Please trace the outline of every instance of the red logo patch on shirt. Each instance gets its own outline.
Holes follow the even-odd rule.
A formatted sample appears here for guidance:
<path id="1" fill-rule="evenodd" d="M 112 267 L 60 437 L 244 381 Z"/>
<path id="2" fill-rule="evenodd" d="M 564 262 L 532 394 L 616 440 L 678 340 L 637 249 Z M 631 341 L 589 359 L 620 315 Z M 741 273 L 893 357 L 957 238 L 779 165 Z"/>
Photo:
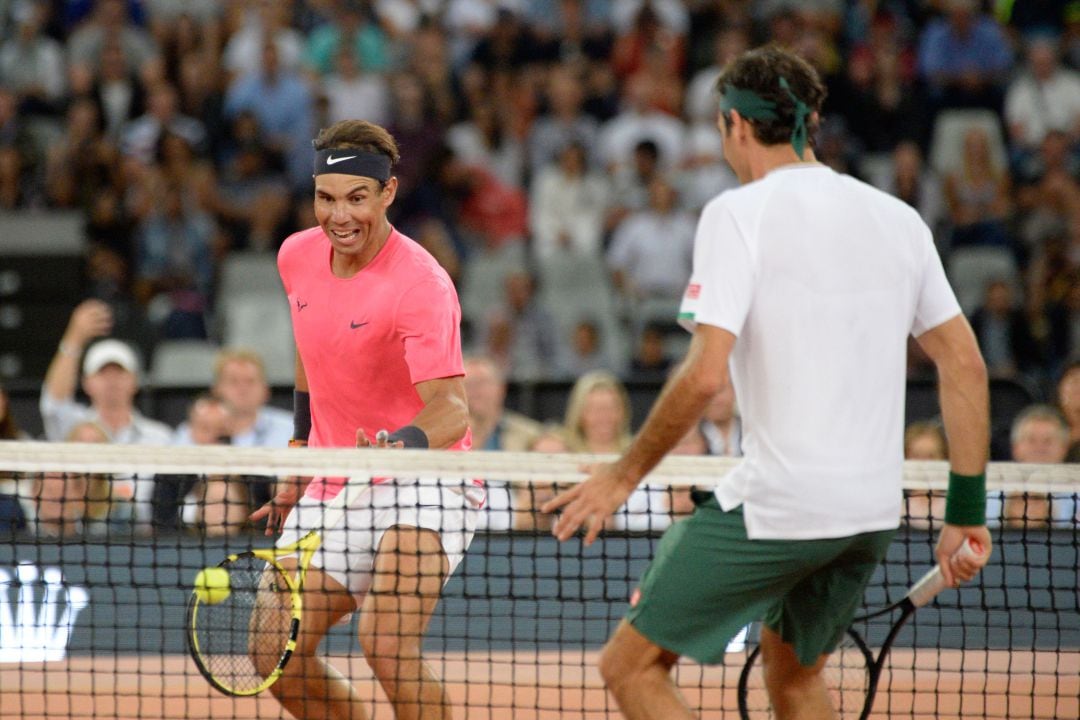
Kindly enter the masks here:
<path id="1" fill-rule="evenodd" d="M 698 299 L 700 295 L 701 285 L 696 283 L 692 283 L 688 285 L 685 295 L 688 299 Z"/>

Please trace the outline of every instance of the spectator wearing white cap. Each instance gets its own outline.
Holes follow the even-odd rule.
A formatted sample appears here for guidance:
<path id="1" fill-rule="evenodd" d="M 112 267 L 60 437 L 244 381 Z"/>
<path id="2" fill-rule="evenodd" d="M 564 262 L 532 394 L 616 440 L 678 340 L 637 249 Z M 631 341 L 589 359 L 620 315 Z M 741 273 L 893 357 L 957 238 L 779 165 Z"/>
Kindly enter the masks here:
<path id="1" fill-rule="evenodd" d="M 119 340 L 107 338 L 90 345 L 91 341 L 110 332 L 113 324 L 112 313 L 108 305 L 98 300 L 87 300 L 75 308 L 56 353 L 47 370 L 40 400 L 40 408 L 47 440 L 62 441 L 74 426 L 85 421 L 95 421 L 107 430 L 115 444 L 171 445 L 172 431 L 166 424 L 144 417 L 135 407 L 134 400 L 139 388 L 139 360 L 131 346 Z M 81 386 L 91 402 L 88 408 L 75 400 L 76 385 L 79 380 L 80 356 L 82 360 Z"/>

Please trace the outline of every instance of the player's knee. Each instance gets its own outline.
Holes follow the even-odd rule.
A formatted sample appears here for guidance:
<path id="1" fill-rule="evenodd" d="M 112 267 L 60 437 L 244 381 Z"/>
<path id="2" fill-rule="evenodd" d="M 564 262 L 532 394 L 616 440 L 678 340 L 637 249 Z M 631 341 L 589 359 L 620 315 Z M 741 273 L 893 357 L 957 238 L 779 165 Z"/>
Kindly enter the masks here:
<path id="1" fill-rule="evenodd" d="M 377 678 L 384 683 L 395 683 L 402 680 L 402 667 L 403 661 L 419 658 L 420 654 L 419 644 L 408 638 L 385 634 L 372 633 L 361 636 L 360 641 L 366 661 Z"/>

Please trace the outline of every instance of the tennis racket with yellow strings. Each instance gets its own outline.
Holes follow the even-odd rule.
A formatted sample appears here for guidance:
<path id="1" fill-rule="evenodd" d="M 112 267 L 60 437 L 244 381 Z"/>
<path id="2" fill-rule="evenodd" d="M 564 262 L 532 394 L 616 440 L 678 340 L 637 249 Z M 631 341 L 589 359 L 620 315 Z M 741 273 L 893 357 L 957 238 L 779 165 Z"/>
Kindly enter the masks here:
<path id="1" fill-rule="evenodd" d="M 295 542 L 285 546 L 256 549 L 229 555 L 216 566 L 204 568 L 197 575 L 187 609 L 188 626 L 187 643 L 190 654 L 200 672 L 214 688 L 229 696 L 252 696 L 266 690 L 280 678 L 297 644 L 303 609 L 303 591 L 306 572 L 322 541 L 320 529 L 314 529 Z M 369 484 L 353 477 L 325 508 L 319 528 L 331 528 L 341 521 L 345 510 Z M 297 568 L 294 576 L 281 564 L 281 559 L 297 555 Z"/>

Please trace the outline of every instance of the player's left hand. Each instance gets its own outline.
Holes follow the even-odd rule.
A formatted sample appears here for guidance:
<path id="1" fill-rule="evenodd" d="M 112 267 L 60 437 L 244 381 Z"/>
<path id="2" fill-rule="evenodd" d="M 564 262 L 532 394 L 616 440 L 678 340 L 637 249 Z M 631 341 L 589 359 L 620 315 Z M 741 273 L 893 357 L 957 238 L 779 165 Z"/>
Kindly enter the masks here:
<path id="1" fill-rule="evenodd" d="M 369 439 L 363 429 L 359 428 L 356 435 L 356 447 L 361 448 L 365 447 L 386 448 L 404 448 L 404 442 L 399 440 L 394 442 L 389 441 L 389 432 L 386 430 L 379 430 L 376 434 L 375 441 Z"/>
<path id="2" fill-rule="evenodd" d="M 631 476 L 617 462 L 600 464 L 583 468 L 591 475 L 585 481 L 558 495 L 544 504 L 540 511 L 550 513 L 562 508 L 562 514 L 553 522 L 552 533 L 560 542 L 569 539 L 584 525 L 586 532 L 584 542 L 586 546 L 591 545 L 598 536 L 606 521 L 617 509 L 623 505 L 636 487 L 638 479 Z"/>

